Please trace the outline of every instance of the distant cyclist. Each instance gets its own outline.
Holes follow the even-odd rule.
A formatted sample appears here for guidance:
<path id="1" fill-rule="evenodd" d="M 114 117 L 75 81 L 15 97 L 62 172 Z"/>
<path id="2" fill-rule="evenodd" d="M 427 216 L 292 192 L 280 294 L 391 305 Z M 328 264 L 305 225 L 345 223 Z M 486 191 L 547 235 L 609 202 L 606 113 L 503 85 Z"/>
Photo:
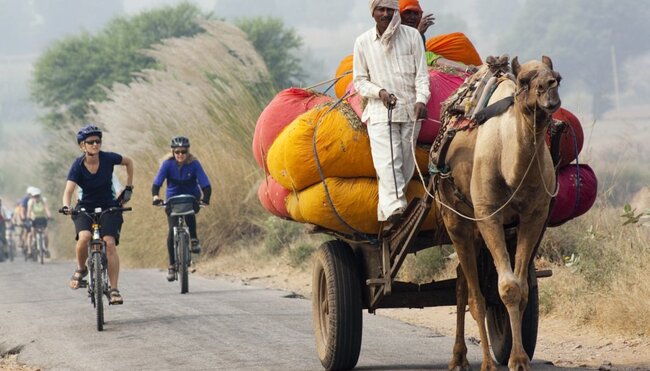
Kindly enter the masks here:
<path id="1" fill-rule="evenodd" d="M 6 230 L 11 221 L 11 218 L 8 211 L 4 207 L 2 204 L 2 199 L 0 199 L 0 261 L 4 260 L 4 257 L 8 254 L 7 247 Z"/>
<path id="2" fill-rule="evenodd" d="M 21 232 L 19 236 L 19 242 L 24 254 L 27 256 L 31 255 L 31 247 L 28 242 L 29 234 L 31 230 L 31 220 L 27 216 L 27 208 L 30 197 L 31 199 L 31 194 L 34 187 L 28 186 L 26 190 L 26 195 L 19 200 L 18 205 L 19 209 L 18 218 L 20 222 L 20 226 L 22 227 Z"/>
<path id="3" fill-rule="evenodd" d="M 48 258 L 50 256 L 49 247 L 49 240 L 47 230 L 48 219 L 51 219 L 51 214 L 47 205 L 44 199 L 41 195 L 41 189 L 33 187 L 30 200 L 28 201 L 27 212 L 27 218 L 31 220 L 32 230 L 29 235 L 29 246 L 31 246 L 35 236 L 35 230 L 38 228 L 42 228 L 43 232 L 45 248 L 45 254 Z"/>
<path id="4" fill-rule="evenodd" d="M 190 142 L 188 138 L 181 136 L 173 137 L 170 144 L 172 153 L 164 159 L 158 172 L 153 182 L 152 191 L 154 205 L 162 204 L 163 200 L 158 196 L 164 181 L 167 180 L 166 198 L 183 194 L 192 195 L 206 205 L 209 204 L 211 193 L 211 186 L 208 178 L 199 161 L 189 152 Z M 169 217 L 170 210 L 167 210 L 168 224 L 169 228 L 167 240 L 167 245 L 169 257 L 169 264 L 167 280 L 171 282 L 175 277 L 175 263 L 173 233 L 173 228 L 178 222 L 177 218 Z M 192 253 L 200 253 L 200 245 L 197 236 L 195 215 L 186 215 L 186 221 L 190 230 L 191 244 Z M 198 212 L 198 208 L 194 211 Z"/>
<path id="5" fill-rule="evenodd" d="M 81 198 L 76 207 L 92 211 L 96 208 L 106 209 L 120 205 L 119 199 L 124 204 L 131 199 L 133 187 L 133 163 L 131 159 L 113 152 L 104 152 L 100 150 L 102 142 L 102 131 L 94 125 L 86 125 L 77 132 L 77 142 L 84 154 L 75 160 L 70 168 L 63 196 L 63 209 L 66 214 L 70 213 L 70 206 L 75 188 L 79 186 L 83 192 Z M 119 258 L 116 247 L 119 243 L 120 232 L 123 221 L 121 213 L 109 213 L 102 218 L 100 233 L 106 244 L 106 251 L 108 262 L 108 275 L 111 288 L 110 299 L 110 304 L 123 304 L 123 299 L 118 289 L 119 269 Z M 80 282 L 88 273 L 86 266 L 86 260 L 88 256 L 87 245 L 92 237 L 91 232 L 92 228 L 90 219 L 83 215 L 73 216 L 77 237 L 76 251 L 77 267 L 69 282 L 69 286 L 73 289 L 79 288 Z M 115 194 L 112 181 L 113 169 L 115 165 L 122 165 L 126 167 L 127 175 L 127 185 L 118 198 Z"/>

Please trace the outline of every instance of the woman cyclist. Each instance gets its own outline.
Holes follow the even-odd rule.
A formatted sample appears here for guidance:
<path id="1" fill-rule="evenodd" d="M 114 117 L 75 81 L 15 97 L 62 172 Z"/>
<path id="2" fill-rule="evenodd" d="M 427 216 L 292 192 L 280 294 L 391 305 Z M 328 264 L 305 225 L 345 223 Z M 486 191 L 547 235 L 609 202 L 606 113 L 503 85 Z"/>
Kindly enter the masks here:
<path id="1" fill-rule="evenodd" d="M 159 192 L 165 180 L 167 181 L 166 198 L 183 194 L 193 195 L 197 200 L 201 199 L 202 204 L 209 204 L 211 193 L 211 188 L 209 180 L 200 163 L 189 151 L 190 143 L 188 137 L 178 136 L 171 139 L 171 155 L 166 156 L 153 182 L 152 191 L 154 205 L 159 205 L 163 203 L 159 196 Z M 178 222 L 177 218 L 170 217 L 170 211 L 168 208 L 167 213 L 169 230 L 167 240 L 167 245 L 169 257 L 169 264 L 167 280 L 171 282 L 175 277 L 175 259 L 173 241 L 173 228 Z M 200 253 L 200 246 L 197 236 L 195 215 L 187 215 L 186 219 L 190 232 L 192 253 Z M 194 211 L 198 212 L 198 208 Z"/>
<path id="2" fill-rule="evenodd" d="M 77 142 L 83 154 L 74 161 L 69 171 L 63 197 L 63 212 L 69 215 L 73 192 L 78 185 L 82 189 L 82 195 L 76 207 L 91 210 L 98 208 L 105 209 L 118 206 L 129 201 L 132 195 L 133 183 L 133 163 L 131 159 L 116 153 L 101 151 L 102 131 L 94 125 L 86 125 L 77 132 Z M 108 213 L 102 218 L 100 233 L 106 244 L 106 252 L 108 263 L 108 275 L 111 288 L 110 297 L 110 304 L 123 304 L 123 299 L 118 289 L 119 267 L 119 258 L 116 247 L 119 243 L 120 230 L 123 222 L 122 213 Z M 77 266 L 69 282 L 70 288 L 75 289 L 79 288 L 80 282 L 88 273 L 86 266 L 86 260 L 88 256 L 87 245 L 92 237 L 91 232 L 92 228 L 90 219 L 83 215 L 77 215 L 72 218 L 74 223 L 77 236 L 76 252 Z M 126 167 L 127 175 L 127 185 L 117 199 L 112 184 L 113 169 L 115 165 L 121 165 Z"/>
<path id="3" fill-rule="evenodd" d="M 32 230 L 29 235 L 29 246 L 31 246 L 35 237 L 36 229 L 42 229 L 44 238 L 45 248 L 45 255 L 49 258 L 50 254 L 48 249 L 49 241 L 47 230 L 47 223 L 51 216 L 49 209 L 42 196 L 40 188 L 32 188 L 31 197 L 28 202 L 27 211 L 27 218 L 31 220 Z"/>

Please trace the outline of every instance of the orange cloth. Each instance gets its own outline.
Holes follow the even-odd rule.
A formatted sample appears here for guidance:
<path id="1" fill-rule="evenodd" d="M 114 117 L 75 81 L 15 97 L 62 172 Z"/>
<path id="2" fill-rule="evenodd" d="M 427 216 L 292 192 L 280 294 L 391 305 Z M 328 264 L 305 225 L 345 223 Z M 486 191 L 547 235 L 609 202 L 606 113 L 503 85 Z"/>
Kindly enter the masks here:
<path id="1" fill-rule="evenodd" d="M 450 60 L 465 63 L 463 64 L 478 66 L 482 64 L 481 58 L 471 42 L 462 32 L 455 32 L 453 33 L 440 35 L 433 37 L 426 41 L 426 50 L 442 56 L 443 57 Z"/>
<path id="2" fill-rule="evenodd" d="M 420 13 L 424 12 L 423 11 L 421 7 L 418 0 L 400 0 L 399 3 L 399 12 L 401 13 L 405 11 L 406 10 L 413 10 L 417 11 Z"/>
<path id="3" fill-rule="evenodd" d="M 352 82 L 353 78 L 352 70 L 353 68 L 353 55 L 351 54 L 342 59 L 336 71 L 335 77 L 341 77 L 335 84 L 334 89 L 337 97 L 340 98 L 344 95 L 349 84 Z M 344 76 L 343 76 L 347 72 L 351 72 Z"/>

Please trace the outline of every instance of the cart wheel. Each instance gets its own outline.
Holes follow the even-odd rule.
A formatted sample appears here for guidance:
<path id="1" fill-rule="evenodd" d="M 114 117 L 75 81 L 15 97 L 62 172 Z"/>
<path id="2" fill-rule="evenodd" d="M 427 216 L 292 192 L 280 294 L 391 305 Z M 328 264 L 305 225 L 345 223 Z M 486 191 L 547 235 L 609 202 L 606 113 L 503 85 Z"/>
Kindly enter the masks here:
<path id="1" fill-rule="evenodd" d="M 509 316 L 505 306 L 499 299 L 499 304 L 495 306 L 491 306 L 487 308 L 487 323 L 490 342 L 496 360 L 502 365 L 507 365 L 509 359 L 512 346 L 512 333 L 511 333 Z M 529 270 L 529 276 L 528 280 L 529 288 L 529 298 L 522 320 L 522 340 L 524 349 L 531 360 L 533 359 L 537 338 L 539 318 L 539 299 L 536 272 L 533 265 Z"/>
<path id="2" fill-rule="evenodd" d="M 352 369 L 357 363 L 360 351 L 362 335 L 362 312 L 361 289 L 356 257 L 348 244 L 337 239 L 323 243 L 317 250 L 313 274 L 312 295 L 312 311 L 317 352 L 323 367 L 327 370 L 341 370 Z"/>

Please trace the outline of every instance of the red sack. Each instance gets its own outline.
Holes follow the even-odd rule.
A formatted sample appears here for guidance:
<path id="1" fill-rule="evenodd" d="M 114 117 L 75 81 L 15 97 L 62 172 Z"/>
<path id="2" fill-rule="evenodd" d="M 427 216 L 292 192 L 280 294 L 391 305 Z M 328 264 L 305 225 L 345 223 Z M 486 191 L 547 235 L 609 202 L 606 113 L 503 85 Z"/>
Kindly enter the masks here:
<path id="1" fill-rule="evenodd" d="M 262 112 L 258 118 L 255 130 L 252 147 L 254 156 L 256 161 L 261 168 L 266 169 L 265 158 L 268 151 L 273 142 L 283 129 L 292 122 L 295 118 L 319 104 L 332 101 L 330 97 L 307 90 L 298 88 L 289 88 L 278 93 Z"/>
<path id="2" fill-rule="evenodd" d="M 558 226 L 566 222 L 587 212 L 593 205 L 596 199 L 597 193 L 597 179 L 592 169 L 587 165 L 582 164 L 580 165 L 570 165 L 560 169 L 557 176 L 559 189 L 551 215 L 549 222 L 550 227 Z"/>
<path id="3" fill-rule="evenodd" d="M 559 167 L 563 167 L 569 164 L 576 159 L 583 146 L 584 138 L 583 130 L 580 122 L 577 117 L 567 110 L 563 108 L 561 108 L 551 115 L 553 119 L 566 123 L 567 125 L 561 135 L 560 144 L 560 156 L 561 158 Z M 547 133 L 546 142 L 550 147 L 550 133 Z"/>
<path id="4" fill-rule="evenodd" d="M 258 198 L 265 209 L 274 215 L 285 218 L 291 218 L 287 210 L 285 201 L 290 192 L 290 191 L 280 185 L 270 176 L 270 175 L 267 176 L 265 181 L 262 181 L 258 189 Z"/>

